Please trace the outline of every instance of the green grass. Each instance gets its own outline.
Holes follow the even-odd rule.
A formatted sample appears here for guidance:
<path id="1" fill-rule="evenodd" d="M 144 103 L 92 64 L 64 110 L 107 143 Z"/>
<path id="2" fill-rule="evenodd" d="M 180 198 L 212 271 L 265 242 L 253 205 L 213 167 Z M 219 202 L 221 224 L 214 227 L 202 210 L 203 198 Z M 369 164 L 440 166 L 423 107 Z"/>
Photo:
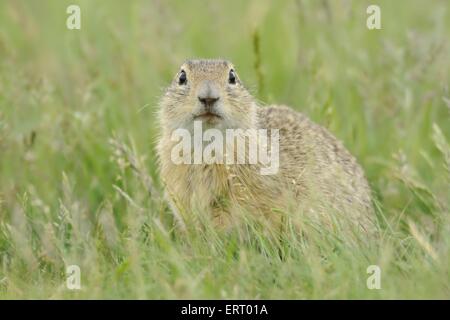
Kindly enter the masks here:
<path id="1" fill-rule="evenodd" d="M 305 299 L 386 298 L 450 298 L 450 146 L 450 58 L 450 7 L 446 1 L 210 1 L 7 1 L 0 1 L 0 298 L 285 298 Z M 375 196 L 382 231 L 379 240 L 349 242 L 345 232 L 331 233 L 305 220 L 301 234 L 289 229 L 277 240 L 254 223 L 226 235 L 216 231 L 205 220 L 203 226 L 181 233 L 173 228 L 172 216 L 160 199 L 161 188 L 154 149 L 157 130 L 156 114 L 158 98 L 184 59 L 192 57 L 223 57 L 233 60 L 242 79 L 260 101 L 289 104 L 331 130 L 362 163 Z M 82 29 L 76 32 L 65 29 L 66 7 L 74 3 L 81 5 Z M 382 7 L 382 31 L 366 29 L 366 6 L 375 2 Z M 72 291 L 65 287 L 65 267 L 72 264 L 80 265 L 82 290 Z M 366 286 L 368 265 L 381 266 L 381 290 L 369 290 Z"/>

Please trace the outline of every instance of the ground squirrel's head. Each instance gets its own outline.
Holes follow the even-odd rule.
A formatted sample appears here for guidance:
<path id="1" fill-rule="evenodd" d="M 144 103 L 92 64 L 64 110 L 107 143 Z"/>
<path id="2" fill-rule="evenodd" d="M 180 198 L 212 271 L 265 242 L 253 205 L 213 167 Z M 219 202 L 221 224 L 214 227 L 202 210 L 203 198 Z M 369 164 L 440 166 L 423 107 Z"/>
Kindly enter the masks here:
<path id="1" fill-rule="evenodd" d="M 242 84 L 232 63 L 224 60 L 189 60 L 183 64 L 165 93 L 160 102 L 162 125 L 164 129 L 174 130 L 180 128 L 192 129 L 194 121 L 202 121 L 203 127 L 214 127 L 219 129 L 238 128 L 246 129 L 255 127 L 256 105 L 253 98 Z"/>

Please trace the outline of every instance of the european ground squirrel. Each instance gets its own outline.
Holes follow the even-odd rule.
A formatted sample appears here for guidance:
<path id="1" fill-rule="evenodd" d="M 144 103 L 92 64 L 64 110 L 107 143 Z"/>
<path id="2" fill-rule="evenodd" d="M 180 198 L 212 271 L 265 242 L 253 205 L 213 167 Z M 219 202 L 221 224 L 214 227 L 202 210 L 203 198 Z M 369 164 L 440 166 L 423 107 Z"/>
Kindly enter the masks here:
<path id="1" fill-rule="evenodd" d="M 355 159 L 335 137 L 324 128 L 314 123 L 302 114 L 282 105 L 260 106 L 243 85 L 231 63 L 224 60 L 189 60 L 183 64 L 160 101 L 160 135 L 157 149 L 160 163 L 160 173 L 170 202 L 176 215 L 183 221 L 199 212 L 208 214 L 220 226 L 229 227 L 242 212 L 272 221 L 279 221 L 285 211 L 294 214 L 325 217 L 324 221 L 335 221 L 340 214 L 359 225 L 364 230 L 372 229 L 374 216 L 369 188 L 362 169 Z M 227 129 L 238 130 L 256 129 L 279 130 L 279 170 L 272 174 L 261 174 L 262 162 L 229 164 L 222 161 L 192 163 L 195 151 L 192 144 L 188 144 L 187 149 L 179 153 L 192 161 L 180 163 L 174 160 L 174 151 L 180 143 L 180 139 L 174 139 L 174 130 L 183 129 L 192 137 L 195 133 L 195 122 L 202 125 L 203 130 L 213 129 L 224 134 Z M 214 151 L 225 156 L 229 153 L 236 153 L 237 143 L 227 140 L 223 149 Z M 208 139 L 202 142 L 202 147 L 206 146 Z M 245 146 L 250 147 L 247 138 Z M 249 159 L 247 151 L 245 159 Z M 268 142 L 275 138 L 269 137 Z"/>

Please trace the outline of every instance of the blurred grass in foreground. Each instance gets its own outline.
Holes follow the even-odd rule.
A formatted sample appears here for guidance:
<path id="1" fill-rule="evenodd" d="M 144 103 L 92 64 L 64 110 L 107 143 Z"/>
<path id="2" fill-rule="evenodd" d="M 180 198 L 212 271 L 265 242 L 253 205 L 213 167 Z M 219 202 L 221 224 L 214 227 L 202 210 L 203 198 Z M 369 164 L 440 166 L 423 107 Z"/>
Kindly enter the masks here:
<path id="1" fill-rule="evenodd" d="M 450 131 L 449 54 L 450 8 L 447 1 L 376 1 L 382 9 L 382 30 L 369 31 L 366 27 L 368 1 L 188 1 L 29 1 L 0 1 L 0 298 L 450 298 L 450 229 L 449 206 Z M 332 235 L 305 223 L 306 239 L 290 231 L 279 241 L 272 241 L 251 223 L 240 233 L 222 235 L 207 227 L 181 235 L 173 230 L 170 214 L 159 199 L 160 186 L 155 161 L 156 117 L 157 99 L 184 59 L 193 57 L 222 57 L 232 60 L 245 83 L 263 103 L 287 103 L 330 129 L 355 154 L 364 167 L 376 197 L 383 230 L 382 240 L 367 247 L 361 244 L 343 245 L 343 234 Z M 79 264 L 82 274 L 82 291 L 69 291 L 65 285 L 65 265 Z M 72 32 L 65 27 L 67 5 L 76 3 L 81 6 L 82 30 Z M 374 263 L 382 269 L 382 290 L 366 289 L 366 268 Z"/>

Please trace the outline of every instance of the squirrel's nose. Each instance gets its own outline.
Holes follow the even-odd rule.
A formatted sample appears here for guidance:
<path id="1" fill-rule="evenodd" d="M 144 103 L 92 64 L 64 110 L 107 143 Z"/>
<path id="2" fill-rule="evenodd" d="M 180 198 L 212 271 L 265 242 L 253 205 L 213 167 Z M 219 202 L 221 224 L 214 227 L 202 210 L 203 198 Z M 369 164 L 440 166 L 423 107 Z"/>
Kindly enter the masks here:
<path id="1" fill-rule="evenodd" d="M 213 106 L 219 99 L 219 97 L 203 96 L 198 96 L 199 101 L 203 104 L 204 107 L 209 108 Z"/>

